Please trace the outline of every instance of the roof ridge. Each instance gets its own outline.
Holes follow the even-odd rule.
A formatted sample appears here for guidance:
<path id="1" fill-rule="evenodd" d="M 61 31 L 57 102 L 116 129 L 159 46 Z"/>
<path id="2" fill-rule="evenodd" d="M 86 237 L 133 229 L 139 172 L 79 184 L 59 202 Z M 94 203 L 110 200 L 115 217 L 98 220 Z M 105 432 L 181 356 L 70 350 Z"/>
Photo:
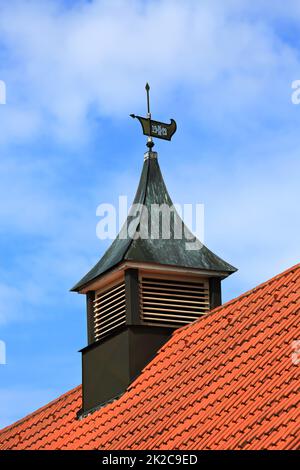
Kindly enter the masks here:
<path id="1" fill-rule="evenodd" d="M 196 320 L 175 330 L 172 334 L 173 337 L 178 334 L 182 331 L 189 328 L 190 326 L 202 321 L 209 316 L 213 315 L 220 311 L 224 308 L 226 308 L 230 305 L 232 305 L 259 290 L 281 278 L 284 277 L 294 271 L 300 269 L 300 263 L 297 264 L 276 275 L 247 291 L 217 307 L 206 314 L 202 316 Z"/>
<path id="2" fill-rule="evenodd" d="M 1 429 L 0 430 L 0 436 L 9 430 L 13 430 L 18 425 L 22 424 L 31 418 L 40 413 L 44 410 L 50 407 L 55 404 L 61 400 L 65 397 L 69 396 L 73 393 L 74 393 L 79 389 L 81 388 L 81 385 L 79 385 L 75 387 L 66 392 L 44 405 L 22 418 L 11 424 Z"/>
<path id="3" fill-rule="evenodd" d="M 231 300 L 226 302 L 222 306 L 218 307 L 211 312 L 210 313 L 217 311 L 217 310 L 234 303 L 240 300 L 240 299 L 248 296 L 255 291 L 263 288 L 267 285 L 270 284 L 292 272 L 293 271 L 297 271 L 295 270 L 300 269 L 300 263 L 297 263 L 297 264 L 276 275 L 265 281 L 264 281 L 251 289 Z"/>

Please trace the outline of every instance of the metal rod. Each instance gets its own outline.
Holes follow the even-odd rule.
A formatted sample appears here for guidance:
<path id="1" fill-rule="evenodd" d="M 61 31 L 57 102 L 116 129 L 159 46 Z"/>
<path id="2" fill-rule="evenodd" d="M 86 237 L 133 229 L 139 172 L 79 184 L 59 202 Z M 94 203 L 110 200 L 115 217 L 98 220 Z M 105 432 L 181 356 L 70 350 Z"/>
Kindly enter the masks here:
<path id="1" fill-rule="evenodd" d="M 150 102 L 150 98 L 149 93 L 150 87 L 148 83 L 149 82 L 147 82 L 145 87 L 147 95 L 147 116 L 150 121 L 150 127 L 151 125 L 151 119 Z M 148 147 L 149 151 L 150 152 L 151 152 L 154 145 L 154 143 L 152 137 L 153 136 L 151 136 L 147 138 L 147 141 L 146 146 Z"/>
<path id="2" fill-rule="evenodd" d="M 145 90 L 146 88 L 147 98 L 147 113 L 149 118 L 151 118 L 150 105 L 150 100 L 149 93 L 150 87 L 148 83 L 146 83 Z"/>

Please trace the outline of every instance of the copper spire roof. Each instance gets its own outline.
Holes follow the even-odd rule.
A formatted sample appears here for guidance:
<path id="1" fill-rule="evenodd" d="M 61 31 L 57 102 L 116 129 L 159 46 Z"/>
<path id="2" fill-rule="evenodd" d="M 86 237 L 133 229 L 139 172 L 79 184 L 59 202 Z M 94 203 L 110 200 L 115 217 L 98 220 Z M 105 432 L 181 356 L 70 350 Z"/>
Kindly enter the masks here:
<path id="1" fill-rule="evenodd" d="M 117 237 L 100 260 L 72 289 L 72 291 L 78 291 L 99 276 L 110 270 L 123 261 L 128 260 L 133 261 L 155 263 L 180 267 L 185 267 L 217 272 L 222 273 L 224 277 L 236 271 L 235 268 L 212 252 L 205 246 L 199 242 L 199 248 L 195 250 L 186 250 L 186 241 L 196 240 L 178 215 L 173 218 L 171 216 L 170 233 L 170 239 L 163 239 L 161 236 L 157 239 L 145 238 L 147 239 L 133 237 L 124 239 Z M 149 151 L 145 155 L 145 159 L 140 180 L 134 201 L 134 205 L 141 205 L 147 208 L 149 215 L 149 220 L 151 217 L 151 205 L 154 204 L 160 205 L 165 204 L 170 207 L 174 207 L 172 201 L 169 195 L 161 173 L 157 158 L 157 153 Z M 136 226 L 135 235 L 141 227 L 143 219 L 143 209 L 137 218 L 130 212 L 126 222 L 127 227 L 135 221 Z M 173 235 L 178 225 L 182 226 L 185 237 L 178 239 Z M 149 221 L 149 228 L 151 225 L 151 219 Z"/>

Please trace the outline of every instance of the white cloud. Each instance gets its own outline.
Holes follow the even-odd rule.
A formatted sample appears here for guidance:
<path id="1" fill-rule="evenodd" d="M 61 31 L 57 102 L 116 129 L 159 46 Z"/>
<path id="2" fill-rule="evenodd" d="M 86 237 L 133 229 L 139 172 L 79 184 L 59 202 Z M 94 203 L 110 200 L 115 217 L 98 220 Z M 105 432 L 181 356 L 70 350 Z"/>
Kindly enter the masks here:
<path id="1" fill-rule="evenodd" d="M 251 2 L 239 1 L 226 2 L 206 1 L 201 2 L 165 0 L 149 2 L 134 0 L 100 0 L 92 2 L 77 2 L 70 10 L 62 8 L 63 2 L 12 1 L 1 5 L 0 34 L 3 46 L 9 50 L 13 58 L 3 68 L 12 108 L 8 113 L 4 136 L 10 140 L 15 136 L 34 136 L 36 131 L 41 129 L 69 142 L 86 138 L 89 134 L 88 116 L 91 110 L 100 116 L 124 117 L 133 109 L 145 109 L 142 87 L 147 79 L 153 85 L 154 103 L 158 112 L 166 108 L 167 103 L 175 101 L 179 90 L 188 91 L 188 108 L 184 111 L 198 117 L 202 124 L 213 126 L 223 121 L 225 112 L 233 119 L 251 120 L 252 112 L 263 108 L 271 115 L 273 107 L 271 98 L 283 80 L 289 80 L 291 73 L 296 74 L 300 66 L 297 51 L 281 39 L 269 22 L 267 14 L 263 19 L 256 14 Z M 276 2 L 272 16 L 278 18 L 293 2 L 281 6 Z M 24 102 L 28 119 L 24 119 Z"/>
<path id="2" fill-rule="evenodd" d="M 191 142 L 180 143 L 180 134 L 176 135 L 177 149 L 185 152 L 182 168 L 178 157 L 172 159 L 177 167 L 168 167 L 170 185 L 174 184 L 174 200 L 185 203 L 193 200 L 206 203 L 208 245 L 218 253 L 225 251 L 234 265 L 248 264 L 245 286 L 258 277 L 255 271 L 268 275 L 270 271 L 249 261 L 249 250 L 268 245 L 266 263 L 275 267 L 276 246 L 280 247 L 280 258 L 292 259 L 296 248 L 289 234 L 299 227 L 291 214 L 297 210 L 296 162 L 291 179 L 288 172 L 297 148 L 298 128 L 292 123 L 295 111 L 290 102 L 290 83 L 296 78 L 300 68 L 297 44 L 285 40 L 282 21 L 294 22 L 300 15 L 299 7 L 294 1 L 265 3 L 258 8 L 252 1 L 191 1 L 164 0 L 151 2 L 134 0 L 75 2 L 71 8 L 64 7 L 63 2 L 13 1 L 0 4 L 0 49 L 9 60 L 2 62 L 1 75 L 7 85 L 7 104 L 0 109 L 0 142 L 5 150 L 0 165 L 1 183 L 0 234 L 15 233 L 43 239 L 33 252 L 25 252 L 11 267 L 11 273 L 17 264 L 21 277 L 12 284 L 4 282 L 6 291 L 19 287 L 25 275 L 41 289 L 37 297 L 49 302 L 58 283 L 63 290 L 74 273 L 83 273 L 101 252 L 103 245 L 98 246 L 95 237 L 96 218 L 93 211 L 100 202 L 110 202 L 111 197 L 135 185 L 132 175 L 119 176 L 106 173 L 106 188 L 100 183 L 85 189 L 85 198 L 73 197 L 60 181 L 61 168 L 57 157 L 47 155 L 21 160 L 11 145 L 29 140 L 48 138 L 74 145 L 85 141 L 94 130 L 92 121 L 95 116 L 117 120 L 126 119 L 129 111 L 142 112 L 145 107 L 143 88 L 146 79 L 151 82 L 153 107 L 157 116 L 165 116 L 167 110 L 180 119 Z M 211 148 L 209 155 L 197 154 L 197 146 L 206 131 L 211 139 L 229 139 L 237 154 L 228 159 L 230 150 Z M 184 191 L 188 180 L 189 194 L 188 201 L 178 187 L 178 173 L 181 177 Z M 278 228 L 278 211 L 284 219 L 288 229 Z M 206 174 L 206 184 L 198 188 L 199 174 Z M 283 138 L 273 125 L 274 121 L 287 136 Z M 236 255 L 241 245 L 246 248 L 236 261 Z M 273 140 L 273 145 L 265 146 L 264 139 Z M 193 170 L 188 172 L 186 154 Z M 63 167 L 62 175 L 67 181 L 68 173 Z M 281 198 L 274 204 L 280 186 Z M 267 161 L 264 167 L 260 166 L 259 159 Z M 250 145 L 254 138 L 257 143 L 256 148 Z M 219 152 L 223 160 L 221 171 Z M 19 312 L 23 308 L 16 302 Z"/>
<path id="3" fill-rule="evenodd" d="M 0 284 L 0 325 L 4 324 L 9 322 L 18 320 L 20 315 L 18 314 L 21 301 L 21 292 L 15 287 L 1 283 Z"/>
<path id="4" fill-rule="evenodd" d="M 191 158 L 194 162 L 191 168 L 183 162 L 171 171 L 168 187 L 176 200 L 197 203 L 205 202 L 205 242 L 207 246 L 239 269 L 238 273 L 230 277 L 223 286 L 226 300 L 251 288 L 295 264 L 299 262 L 299 244 L 300 222 L 298 215 L 300 162 L 299 158 L 297 132 L 295 128 L 294 134 L 279 133 L 268 141 L 262 142 L 259 135 L 256 142 L 248 142 L 246 149 L 242 144 L 237 145 L 237 156 L 228 162 L 228 167 L 222 170 L 215 152 L 210 152 L 202 157 L 197 164 L 192 154 Z M 178 185 L 176 174 L 180 174 L 182 183 Z M 186 190 L 184 182 L 188 182 L 188 191 Z"/>

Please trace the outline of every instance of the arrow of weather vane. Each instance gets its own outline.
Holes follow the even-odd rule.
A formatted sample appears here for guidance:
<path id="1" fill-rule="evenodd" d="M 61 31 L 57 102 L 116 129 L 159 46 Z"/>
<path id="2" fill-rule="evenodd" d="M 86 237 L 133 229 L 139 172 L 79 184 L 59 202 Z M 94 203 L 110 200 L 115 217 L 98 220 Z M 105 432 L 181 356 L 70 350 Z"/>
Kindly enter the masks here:
<path id="1" fill-rule="evenodd" d="M 148 82 L 145 87 L 147 94 L 147 118 L 135 115 L 135 114 L 129 115 L 133 118 L 137 118 L 140 122 L 143 130 L 143 134 L 148 136 L 162 139 L 170 141 L 172 137 L 176 131 L 177 127 L 175 120 L 171 119 L 171 123 L 169 124 L 157 121 L 151 119 L 150 104 L 149 93 L 150 87 Z"/>

